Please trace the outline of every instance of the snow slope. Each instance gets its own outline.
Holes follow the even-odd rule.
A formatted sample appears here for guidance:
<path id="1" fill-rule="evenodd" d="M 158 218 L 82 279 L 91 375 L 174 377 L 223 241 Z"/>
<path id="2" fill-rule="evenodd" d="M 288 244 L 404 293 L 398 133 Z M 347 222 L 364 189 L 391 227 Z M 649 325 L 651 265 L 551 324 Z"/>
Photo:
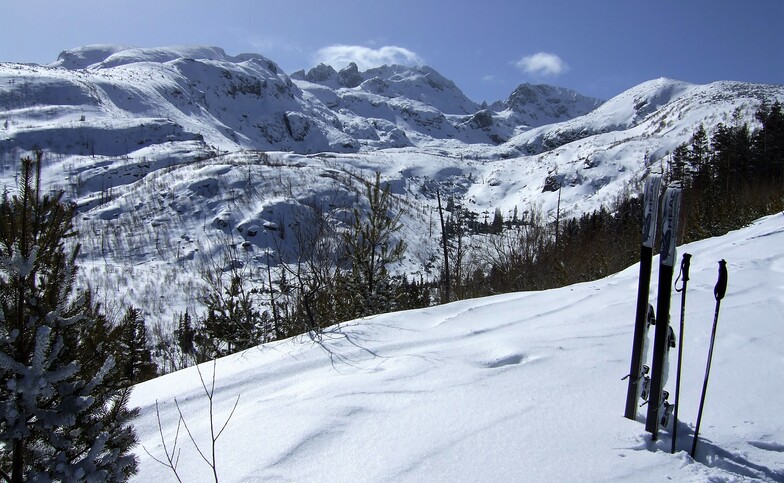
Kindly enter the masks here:
<path id="1" fill-rule="evenodd" d="M 777 214 L 728 235 L 679 247 L 694 255 L 688 297 L 678 452 L 669 455 L 670 431 L 663 431 L 658 442 L 650 441 L 641 418 L 633 422 L 622 417 L 626 386 L 620 379 L 628 370 L 638 269 L 636 265 L 603 280 L 542 292 L 518 293 L 363 319 L 330 328 L 317 341 L 303 336 L 262 346 L 219 360 L 216 365 L 215 423 L 220 429 L 238 398 L 236 410 L 217 443 L 217 468 L 222 481 L 667 481 L 784 481 L 784 376 L 780 370 L 784 357 L 784 214 Z M 195 367 L 138 385 L 131 401 L 142 409 L 136 426 L 140 439 L 141 470 L 135 481 L 168 481 L 174 476 L 145 453 L 164 458 L 155 409 L 157 400 L 164 439 L 171 450 L 178 419 L 174 403 L 176 397 L 194 439 L 209 454 L 209 407 Z M 713 312 L 717 259 L 728 260 L 729 288 L 722 309 L 697 459 L 688 456 L 701 386 Z M 211 475 L 182 428 L 177 447 L 181 451 L 178 470 L 184 481 L 209 481 Z M 206 363 L 200 367 L 208 382 L 214 366 Z M 677 321 L 679 299 L 673 295 L 673 320 Z M 657 278 L 654 269 L 652 301 Z"/>

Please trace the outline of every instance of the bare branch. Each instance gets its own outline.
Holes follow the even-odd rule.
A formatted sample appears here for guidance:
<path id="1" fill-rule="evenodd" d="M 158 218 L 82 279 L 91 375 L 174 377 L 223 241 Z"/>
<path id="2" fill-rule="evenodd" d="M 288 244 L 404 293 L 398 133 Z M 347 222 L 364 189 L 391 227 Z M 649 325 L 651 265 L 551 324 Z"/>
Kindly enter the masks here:
<path id="1" fill-rule="evenodd" d="M 165 462 L 151 454 L 144 445 L 142 446 L 145 452 L 155 461 L 160 464 L 169 468 L 173 473 L 178 482 L 183 483 L 177 471 L 177 467 L 179 459 L 179 451 L 176 449 L 181 422 L 183 421 L 181 414 L 178 423 L 171 452 L 169 452 L 163 432 L 162 424 L 160 416 L 159 404 L 156 399 L 156 414 L 159 432 L 162 444 L 167 461 Z"/>
<path id="2" fill-rule="evenodd" d="M 216 378 L 216 360 L 213 360 L 213 373 L 209 389 L 198 365 L 196 367 L 203 389 L 208 400 L 211 442 L 210 457 L 207 457 L 202 449 L 196 441 L 194 436 L 188 425 L 178 401 L 175 397 L 174 401 L 180 418 L 178 424 L 178 430 L 181 422 L 197 452 L 212 470 L 214 481 L 218 483 L 216 451 L 216 442 L 228 425 L 239 403 L 240 395 L 238 395 L 234 405 L 228 417 L 217 434 L 215 433 L 214 414 L 214 394 Z M 173 469 L 176 469 L 176 460 L 172 464 L 172 459 L 169 454 L 164 441 L 164 446 L 169 464 L 164 463 L 153 457 L 157 461 Z M 159 416 L 159 429 L 161 425 Z M 180 480 L 175 471 L 175 476 Z M 174 455 L 174 447 L 171 454 Z M 175 447 L 176 445 L 176 436 L 175 438 Z"/>
<path id="3" fill-rule="evenodd" d="M 177 408 L 179 414 L 187 433 L 191 441 L 199 454 L 206 463 L 212 468 L 213 464 L 209 460 L 204 454 L 199 446 L 196 441 L 192 433 L 189 428 L 176 398 L 175 399 L 175 404 Z"/>
<path id="4" fill-rule="evenodd" d="M 222 427 L 215 438 L 215 442 L 220 437 L 223 431 L 224 431 L 232 417 L 238 405 L 239 399 L 240 399 L 240 395 L 238 395 L 234 405 L 227 419 L 224 423 Z"/>

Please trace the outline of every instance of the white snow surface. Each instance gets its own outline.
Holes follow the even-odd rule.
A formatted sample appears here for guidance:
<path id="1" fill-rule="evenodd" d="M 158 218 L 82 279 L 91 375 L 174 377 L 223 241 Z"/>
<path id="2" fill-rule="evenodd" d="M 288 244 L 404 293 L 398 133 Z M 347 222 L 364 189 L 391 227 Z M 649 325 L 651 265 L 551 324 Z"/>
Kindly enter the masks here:
<path id="1" fill-rule="evenodd" d="M 510 294 L 361 319 L 327 329 L 318 341 L 302 336 L 261 346 L 216 361 L 214 424 L 220 429 L 238 398 L 236 410 L 216 444 L 217 471 L 222 481 L 561 481 L 784 481 L 784 377 L 781 370 L 784 354 L 784 214 L 776 214 L 727 235 L 678 247 L 693 256 L 687 303 L 678 451 L 670 455 L 670 429 L 662 430 L 656 443 L 644 429 L 643 408 L 635 422 L 622 417 L 627 383 L 620 378 L 628 372 L 639 266 L 634 266 L 601 280 L 547 291 Z M 192 436 L 207 456 L 210 452 L 208 401 L 195 366 L 136 386 L 131 402 L 142 410 L 135 424 L 139 438 L 140 471 L 133 481 L 173 481 L 172 472 L 149 457 L 165 458 L 155 410 L 158 401 L 163 438 L 171 451 L 177 425 L 176 397 Z M 689 457 L 715 306 L 713 290 L 720 258 L 728 261 L 729 286 L 722 304 L 697 458 Z M 178 471 L 184 481 L 211 481 L 211 472 L 182 428 L 176 445 L 180 455 Z M 680 295 L 672 292 L 672 324 L 679 324 Z M 206 363 L 199 368 L 209 384 L 214 364 Z M 654 267 L 650 298 L 655 303 L 658 277 Z M 667 388 L 673 394 L 675 378 L 671 375 Z"/>

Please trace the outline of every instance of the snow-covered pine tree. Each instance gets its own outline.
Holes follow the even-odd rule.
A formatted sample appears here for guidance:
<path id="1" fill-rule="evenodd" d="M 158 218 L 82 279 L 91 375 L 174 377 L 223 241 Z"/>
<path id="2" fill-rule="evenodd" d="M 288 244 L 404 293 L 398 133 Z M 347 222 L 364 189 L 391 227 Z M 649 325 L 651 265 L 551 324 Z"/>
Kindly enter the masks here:
<path id="1" fill-rule="evenodd" d="M 22 159 L 19 189 L 15 196 L 4 195 L 0 201 L 0 381 L 0 479 L 14 483 L 26 481 L 120 481 L 128 479 L 136 471 L 137 461 L 130 451 L 137 441 L 130 421 L 137 413 L 127 407 L 130 389 L 122 388 L 114 356 L 117 350 L 114 331 L 87 294 L 74 298 L 73 287 L 78 247 L 67 253 L 63 240 L 74 235 L 72 223 L 73 209 L 61 201 L 62 194 L 42 197 L 40 179 L 41 153 L 34 158 Z"/>

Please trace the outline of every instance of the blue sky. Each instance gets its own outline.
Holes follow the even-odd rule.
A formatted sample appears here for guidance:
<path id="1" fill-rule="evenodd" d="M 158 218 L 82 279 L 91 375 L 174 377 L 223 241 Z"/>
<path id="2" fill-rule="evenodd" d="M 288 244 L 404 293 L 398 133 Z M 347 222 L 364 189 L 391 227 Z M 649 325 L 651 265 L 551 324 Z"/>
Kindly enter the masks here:
<path id="1" fill-rule="evenodd" d="M 696 83 L 726 80 L 784 84 L 784 0 L 592 0 L 505 1 L 499 0 L 354 0 L 68 0 L 0 0 L 0 61 L 48 63 L 54 61 L 61 50 L 96 43 L 124 44 L 143 47 L 174 45 L 212 45 L 224 48 L 228 53 L 255 52 L 274 60 L 288 73 L 312 67 L 320 61 L 332 62 L 338 70 L 351 58 L 365 65 L 387 62 L 425 63 L 455 82 L 474 101 L 504 99 L 522 82 L 546 83 L 571 88 L 583 94 L 607 99 L 643 81 L 663 76 Z"/>

